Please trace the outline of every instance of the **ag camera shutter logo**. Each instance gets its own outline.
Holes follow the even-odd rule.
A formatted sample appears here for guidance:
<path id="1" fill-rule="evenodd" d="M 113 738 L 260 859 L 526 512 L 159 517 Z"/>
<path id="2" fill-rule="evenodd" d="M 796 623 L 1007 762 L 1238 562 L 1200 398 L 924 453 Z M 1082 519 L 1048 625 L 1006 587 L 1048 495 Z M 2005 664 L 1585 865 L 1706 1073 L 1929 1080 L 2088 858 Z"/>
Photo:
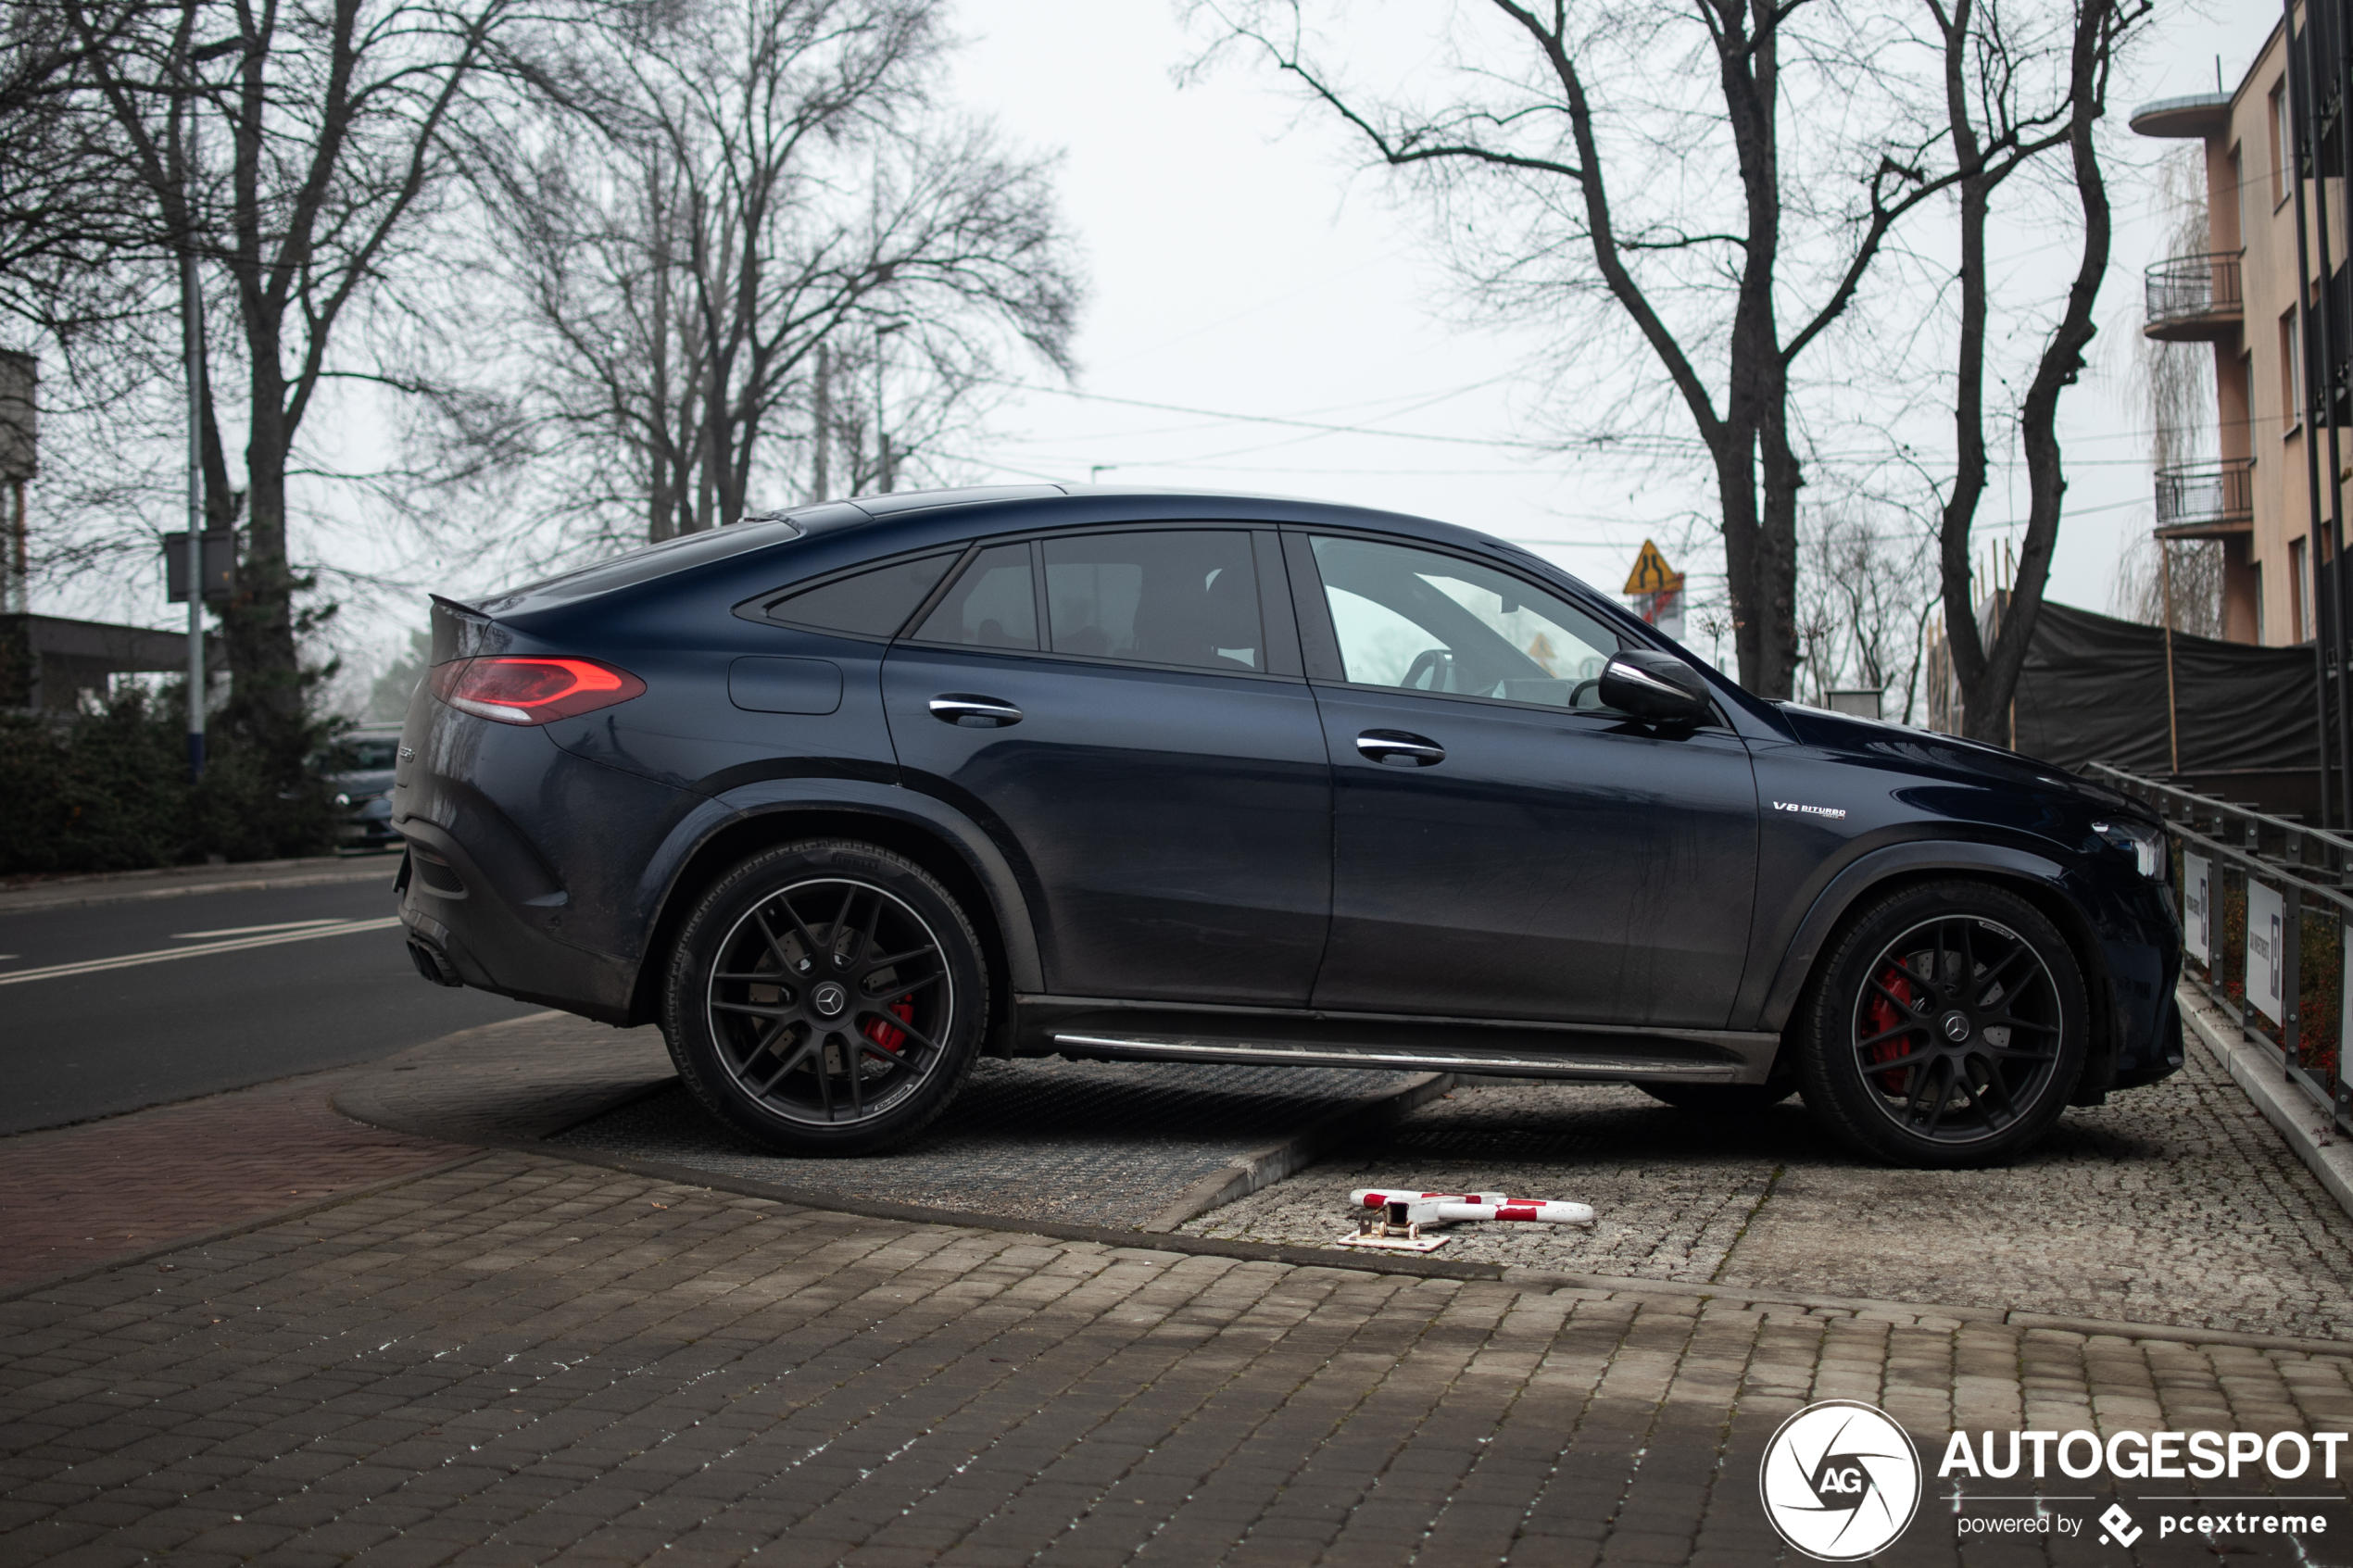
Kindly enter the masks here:
<path id="1" fill-rule="evenodd" d="M 1786 1542 L 1803 1554 L 1822 1562 L 1843 1562 L 1862 1560 L 1884 1549 L 1908 1528 L 1920 1500 L 1923 1471 L 1916 1449 L 1905 1430 L 1881 1410 L 1856 1400 L 1828 1400 L 1810 1405 L 1786 1420 L 1769 1441 L 1759 1472 L 1760 1493 L 1768 1520 Z"/>

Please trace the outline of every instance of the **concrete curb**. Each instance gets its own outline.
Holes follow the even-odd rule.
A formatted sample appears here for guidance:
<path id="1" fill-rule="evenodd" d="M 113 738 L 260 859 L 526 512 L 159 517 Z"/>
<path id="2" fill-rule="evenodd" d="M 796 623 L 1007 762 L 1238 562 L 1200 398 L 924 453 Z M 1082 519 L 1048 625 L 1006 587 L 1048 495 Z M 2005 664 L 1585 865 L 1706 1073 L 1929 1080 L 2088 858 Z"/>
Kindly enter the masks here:
<path id="1" fill-rule="evenodd" d="M 1448 1092 L 1455 1083 L 1452 1074 L 1428 1073 L 1390 1089 L 1363 1096 L 1316 1120 L 1288 1139 L 1243 1155 L 1189 1186 L 1176 1199 L 1137 1227 L 1146 1233 L 1169 1233 L 1193 1219 L 1285 1179 L 1351 1139 Z"/>
<path id="2" fill-rule="evenodd" d="M 2353 1149 L 2333 1138 L 2328 1112 L 2286 1078 L 2272 1047 L 2249 1040 L 2244 1030 L 2191 986 L 2183 984 L 2176 994 L 2188 1034 L 2238 1085 L 2349 1216 L 2353 1216 Z"/>

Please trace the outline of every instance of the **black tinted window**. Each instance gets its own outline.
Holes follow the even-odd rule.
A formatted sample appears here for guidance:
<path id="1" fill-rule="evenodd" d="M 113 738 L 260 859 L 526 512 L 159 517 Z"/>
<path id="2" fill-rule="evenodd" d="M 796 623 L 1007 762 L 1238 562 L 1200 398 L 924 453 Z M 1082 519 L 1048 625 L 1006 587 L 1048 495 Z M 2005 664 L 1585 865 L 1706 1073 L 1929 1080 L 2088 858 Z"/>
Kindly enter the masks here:
<path id="1" fill-rule="evenodd" d="M 1002 648 L 1035 649 L 1038 646 L 1030 548 L 1026 543 L 991 547 L 980 552 L 913 635 L 924 641 Z"/>
<path id="2" fill-rule="evenodd" d="M 1044 541 L 1043 545 L 1052 651 L 1192 667 L 1263 671 L 1267 665 L 1250 536 L 1242 531 L 1126 532 Z"/>
<path id="3" fill-rule="evenodd" d="M 894 635 L 958 557 L 954 552 L 896 563 L 809 589 L 772 603 L 767 611 L 775 620 L 812 629 L 887 638 Z"/>

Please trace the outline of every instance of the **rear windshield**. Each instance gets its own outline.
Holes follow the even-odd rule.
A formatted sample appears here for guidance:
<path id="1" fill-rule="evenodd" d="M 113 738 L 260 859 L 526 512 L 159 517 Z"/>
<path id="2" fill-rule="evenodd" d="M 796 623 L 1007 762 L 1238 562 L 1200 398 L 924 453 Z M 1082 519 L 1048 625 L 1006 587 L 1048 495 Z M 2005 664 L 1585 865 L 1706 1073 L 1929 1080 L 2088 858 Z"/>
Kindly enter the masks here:
<path id="1" fill-rule="evenodd" d="M 582 568 L 508 590 L 475 607 L 492 615 L 520 608 L 526 600 L 543 604 L 565 601 L 604 593 L 765 546 L 803 537 L 803 529 L 788 517 L 698 532 L 629 551 Z"/>

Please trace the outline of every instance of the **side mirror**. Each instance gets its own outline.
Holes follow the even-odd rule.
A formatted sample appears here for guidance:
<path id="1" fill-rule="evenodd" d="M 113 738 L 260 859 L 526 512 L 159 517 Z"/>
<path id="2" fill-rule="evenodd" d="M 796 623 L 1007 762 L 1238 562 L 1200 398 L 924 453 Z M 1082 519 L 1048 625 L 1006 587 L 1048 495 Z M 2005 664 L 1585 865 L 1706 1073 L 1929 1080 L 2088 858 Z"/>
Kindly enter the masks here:
<path id="1" fill-rule="evenodd" d="M 1690 667 L 1669 654 L 1645 649 L 1626 649 L 1610 658 L 1600 677 L 1599 693 L 1604 705 L 1646 720 L 1668 722 L 1704 722 L 1712 717 L 1713 706 L 1705 683 Z"/>

